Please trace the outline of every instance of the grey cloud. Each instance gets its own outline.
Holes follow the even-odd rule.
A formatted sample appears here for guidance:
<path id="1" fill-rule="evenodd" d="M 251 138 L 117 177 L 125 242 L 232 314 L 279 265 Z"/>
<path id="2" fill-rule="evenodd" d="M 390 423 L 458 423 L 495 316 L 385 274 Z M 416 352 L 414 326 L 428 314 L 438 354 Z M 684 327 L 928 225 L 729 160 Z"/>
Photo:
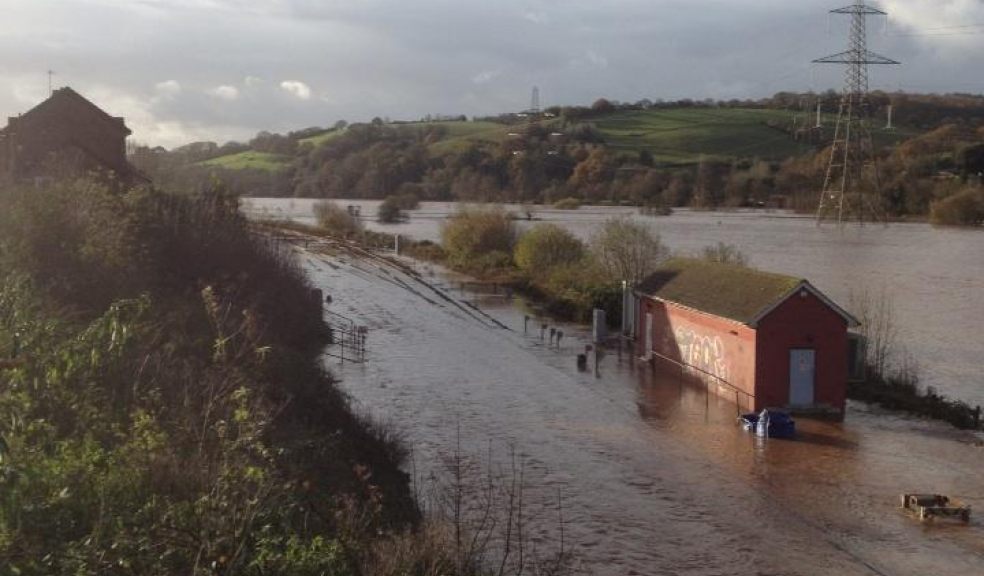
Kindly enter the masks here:
<path id="1" fill-rule="evenodd" d="M 847 21 L 832 19 L 828 33 L 826 11 L 850 0 L 806 0 L 794 3 L 776 0 L 499 0 L 413 0 L 7 0 L 0 28 L 0 48 L 6 56 L 0 64 L 0 115 L 24 111 L 46 93 L 45 69 L 55 68 L 57 84 L 71 84 L 84 93 L 98 93 L 110 102 L 97 102 L 115 114 L 126 114 L 137 139 L 172 146 L 204 135 L 216 140 L 244 139 L 260 130 L 285 130 L 381 116 L 410 119 L 429 113 L 489 114 L 526 107 L 531 86 L 540 85 L 545 105 L 587 103 L 600 96 L 619 99 L 760 97 L 782 90 L 838 88 L 841 70 L 809 65 L 811 59 L 845 49 Z M 872 48 L 905 61 L 904 68 L 873 71 L 873 87 L 927 91 L 980 90 L 981 65 L 967 45 L 980 49 L 981 37 L 962 38 L 885 35 L 877 25 L 872 27 Z M 942 27 L 963 14 L 984 18 L 977 1 L 946 0 L 939 16 L 928 0 L 895 0 L 886 3 L 901 14 L 897 30 L 918 31 L 923 19 Z M 237 99 L 220 100 L 207 94 L 221 85 L 236 89 Z M 310 89 L 310 99 L 299 98 L 301 84 Z M 282 88 L 283 82 L 293 82 L 294 94 Z M 162 86 L 179 86 L 163 97 Z"/>

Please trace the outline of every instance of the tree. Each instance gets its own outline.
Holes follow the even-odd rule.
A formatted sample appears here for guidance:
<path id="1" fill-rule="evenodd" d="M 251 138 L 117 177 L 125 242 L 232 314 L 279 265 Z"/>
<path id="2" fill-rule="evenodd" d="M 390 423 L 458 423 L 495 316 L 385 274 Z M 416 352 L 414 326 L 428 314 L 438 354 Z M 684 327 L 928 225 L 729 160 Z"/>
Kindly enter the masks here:
<path id="1" fill-rule="evenodd" d="M 582 260 L 585 255 L 585 248 L 583 242 L 565 229 L 553 224 L 539 224 L 521 236 L 514 251 L 514 258 L 516 265 L 530 277 L 544 276 L 558 265 L 574 264 Z"/>
<path id="2" fill-rule="evenodd" d="M 598 114 L 602 114 L 612 112 L 615 110 L 615 106 L 611 102 L 605 98 L 599 98 L 592 104 L 591 108 L 592 112 Z"/>
<path id="3" fill-rule="evenodd" d="M 658 235 L 651 232 L 650 228 L 645 225 L 626 218 L 615 218 L 607 221 L 600 230 L 592 239 L 591 246 L 596 257 L 608 274 L 619 280 L 626 280 L 633 284 L 639 283 L 649 274 L 654 271 L 657 265 L 669 255 L 669 251 L 662 243 Z"/>

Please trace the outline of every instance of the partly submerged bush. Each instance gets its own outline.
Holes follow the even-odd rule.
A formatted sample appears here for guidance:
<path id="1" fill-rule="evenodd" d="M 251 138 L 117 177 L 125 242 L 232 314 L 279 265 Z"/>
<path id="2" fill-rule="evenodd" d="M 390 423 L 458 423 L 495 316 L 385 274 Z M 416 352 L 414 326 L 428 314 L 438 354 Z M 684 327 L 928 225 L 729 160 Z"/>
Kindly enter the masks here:
<path id="1" fill-rule="evenodd" d="M 478 274 L 488 271 L 488 266 L 505 267 L 511 266 L 512 254 L 517 234 L 515 224 L 506 211 L 501 208 L 464 208 L 450 217 L 442 229 L 442 243 L 450 265 L 456 268 Z"/>
<path id="2" fill-rule="evenodd" d="M 586 250 L 584 244 L 568 230 L 553 224 L 540 224 L 521 235 L 514 251 L 514 257 L 517 267 L 530 277 L 539 277 L 547 275 L 553 267 L 578 262 L 584 258 Z"/>
<path id="3" fill-rule="evenodd" d="M 558 200 L 552 204 L 553 208 L 560 210 L 576 210 L 580 208 L 582 204 L 580 199 L 572 197 L 568 197 Z"/>
<path id="4" fill-rule="evenodd" d="M 984 189 L 978 188 L 967 188 L 941 200 L 932 203 L 930 213 L 930 219 L 933 224 L 957 226 L 981 226 L 984 222 Z"/>
<path id="5" fill-rule="evenodd" d="M 344 238 L 352 238 L 359 235 L 363 230 L 362 222 L 355 216 L 349 213 L 349 211 L 333 202 L 327 201 L 322 201 L 315 204 L 313 209 L 316 220 L 319 226 L 334 235 Z"/>

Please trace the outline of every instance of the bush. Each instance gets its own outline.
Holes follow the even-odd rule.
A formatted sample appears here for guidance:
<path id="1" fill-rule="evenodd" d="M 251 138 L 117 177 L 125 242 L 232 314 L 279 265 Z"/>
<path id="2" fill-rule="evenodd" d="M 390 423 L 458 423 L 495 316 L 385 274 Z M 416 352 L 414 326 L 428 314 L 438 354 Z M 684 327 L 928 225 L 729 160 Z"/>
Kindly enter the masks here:
<path id="1" fill-rule="evenodd" d="M 932 203 L 930 214 L 930 220 L 933 224 L 957 226 L 981 226 L 984 222 L 984 190 L 977 188 L 968 188 L 946 198 Z"/>
<path id="2" fill-rule="evenodd" d="M 445 261 L 447 257 L 446 253 L 441 246 L 428 240 L 424 240 L 417 242 L 409 241 L 401 247 L 401 253 L 415 259 L 440 263 Z"/>
<path id="3" fill-rule="evenodd" d="M 703 258 L 709 261 L 735 265 L 744 267 L 748 266 L 749 259 L 736 245 L 719 242 L 715 245 L 706 246 L 703 250 Z"/>
<path id="4" fill-rule="evenodd" d="M 516 227 L 508 213 L 501 208 L 465 208 L 451 216 L 442 229 L 442 243 L 451 266 L 466 271 L 478 274 L 485 273 L 489 261 L 494 261 L 499 265 L 508 267 L 511 263 L 511 257 L 516 240 Z M 493 258 L 480 263 L 479 258 L 494 253 L 499 253 Z"/>
<path id="5" fill-rule="evenodd" d="M 377 220 L 381 223 L 395 223 L 401 221 L 404 217 L 399 198 L 395 196 L 388 196 L 380 205 L 377 212 Z"/>
<path id="6" fill-rule="evenodd" d="M 359 235 L 363 230 L 363 226 L 360 220 L 345 209 L 332 202 L 323 201 L 315 204 L 313 208 L 314 213 L 319 226 L 334 235 L 344 238 L 351 238 Z"/>
<path id="7" fill-rule="evenodd" d="M 571 233 L 565 229 L 553 224 L 539 224 L 521 236 L 514 251 L 514 257 L 516 265 L 531 278 L 546 275 L 555 266 L 580 262 L 585 256 L 585 245 Z"/>
<path id="8" fill-rule="evenodd" d="M 589 258 L 578 262 L 559 265 L 553 268 L 537 288 L 547 300 L 547 308 L 554 314 L 576 321 L 590 321 L 593 309 L 600 308 L 606 310 L 609 321 L 621 317 L 622 294 L 620 284 L 612 281 L 602 267 Z"/>
<path id="9" fill-rule="evenodd" d="M 553 208 L 561 210 L 576 210 L 581 207 L 581 203 L 580 199 L 572 197 L 568 197 L 557 201 L 553 203 Z"/>
<path id="10" fill-rule="evenodd" d="M 383 431 L 352 412 L 346 400 L 319 364 L 325 332 L 318 303 L 289 250 L 252 232 L 233 197 L 216 190 L 199 196 L 173 196 L 150 191 L 117 193 L 90 183 L 38 189 L 0 192 L 0 368 L 0 413 L 6 416 L 0 426 L 0 566 L 13 574 L 189 574 L 202 572 L 347 574 L 356 554 L 383 529 L 416 518 L 405 476 L 398 468 L 402 450 Z"/>

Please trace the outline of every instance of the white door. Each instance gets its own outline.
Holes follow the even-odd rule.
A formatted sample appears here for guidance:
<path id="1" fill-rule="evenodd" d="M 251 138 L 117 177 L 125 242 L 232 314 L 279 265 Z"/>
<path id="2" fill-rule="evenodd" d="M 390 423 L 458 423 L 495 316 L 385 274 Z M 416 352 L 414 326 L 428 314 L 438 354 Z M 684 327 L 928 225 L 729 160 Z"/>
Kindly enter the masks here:
<path id="1" fill-rule="evenodd" d="M 652 313 L 647 312 L 645 322 L 645 352 L 644 357 L 647 361 L 652 358 L 654 343 L 654 317 Z"/>
<path id="2" fill-rule="evenodd" d="M 815 350 L 809 349 L 792 349 L 790 353 L 790 381 L 789 404 L 793 406 L 812 406 L 815 402 L 814 390 L 815 378 Z"/>

